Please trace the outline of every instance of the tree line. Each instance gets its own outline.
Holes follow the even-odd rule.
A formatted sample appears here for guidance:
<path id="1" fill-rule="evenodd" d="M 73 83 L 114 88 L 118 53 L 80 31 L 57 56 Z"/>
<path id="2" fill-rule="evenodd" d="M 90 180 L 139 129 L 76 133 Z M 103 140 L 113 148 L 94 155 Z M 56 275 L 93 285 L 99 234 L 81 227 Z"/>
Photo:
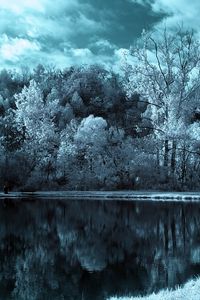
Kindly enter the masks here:
<path id="1" fill-rule="evenodd" d="M 129 51 L 124 57 L 121 67 L 121 72 L 117 74 L 98 65 L 86 66 L 76 66 L 60 70 L 55 68 L 39 65 L 32 71 L 24 67 L 20 71 L 10 70 L 0 70 L 0 164 L 1 172 L 0 183 L 7 181 L 14 187 L 23 190 L 54 189 L 140 189 L 181 190 L 194 190 L 200 187 L 200 75 L 199 71 L 200 61 L 199 43 L 194 32 L 179 28 L 173 33 L 168 32 L 166 28 L 160 32 L 143 33 L 141 39 Z"/>

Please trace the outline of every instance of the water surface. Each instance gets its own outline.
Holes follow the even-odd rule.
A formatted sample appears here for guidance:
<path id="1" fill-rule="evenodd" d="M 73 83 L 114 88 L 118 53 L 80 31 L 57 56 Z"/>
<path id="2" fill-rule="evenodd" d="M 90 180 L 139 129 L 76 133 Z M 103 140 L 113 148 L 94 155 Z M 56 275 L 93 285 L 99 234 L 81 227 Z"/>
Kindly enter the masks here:
<path id="1" fill-rule="evenodd" d="M 162 288 L 173 287 L 186 281 L 193 276 L 200 275 L 200 204 L 196 202 L 180 203 L 166 202 L 124 201 L 63 200 L 33 199 L 0 199 L 0 299 L 17 299 L 80 300 L 102 300 L 114 295 L 132 295 L 147 294 Z"/>

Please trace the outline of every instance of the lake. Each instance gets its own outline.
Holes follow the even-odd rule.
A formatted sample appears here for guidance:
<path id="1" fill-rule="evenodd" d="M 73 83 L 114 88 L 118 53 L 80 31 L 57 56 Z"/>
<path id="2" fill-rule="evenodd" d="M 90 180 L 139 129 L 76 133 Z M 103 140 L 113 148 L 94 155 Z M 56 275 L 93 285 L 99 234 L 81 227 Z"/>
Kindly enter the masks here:
<path id="1" fill-rule="evenodd" d="M 172 288 L 185 282 L 189 279 L 200 274 L 200 202 L 191 202 L 135 201 L 63 199 L 39 199 L 2 198 L 0 204 L 0 299 L 53 300 L 100 300 L 107 299 L 111 296 L 139 295 L 147 294 L 167 287 Z"/>

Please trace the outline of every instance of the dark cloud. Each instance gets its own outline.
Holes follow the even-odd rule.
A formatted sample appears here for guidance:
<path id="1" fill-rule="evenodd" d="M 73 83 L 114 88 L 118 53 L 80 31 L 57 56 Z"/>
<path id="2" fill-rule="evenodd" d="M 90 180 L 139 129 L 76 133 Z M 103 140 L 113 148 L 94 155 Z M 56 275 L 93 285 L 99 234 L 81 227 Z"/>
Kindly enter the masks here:
<path id="1" fill-rule="evenodd" d="M 147 6 L 140 5 L 136 3 L 135 4 L 128 0 L 115 0 L 117 1 L 109 0 L 104 1 L 100 0 L 96 0 L 94 5 L 94 0 L 86 0 L 88 1 L 81 0 L 81 2 L 86 2 L 90 5 L 92 9 L 88 13 L 88 18 L 94 18 L 99 21 L 104 29 L 98 36 L 109 41 L 113 43 L 119 47 L 129 47 L 134 40 L 141 35 L 142 28 L 149 29 L 156 23 L 160 21 L 163 18 L 164 14 L 156 14 L 152 12 L 149 5 Z"/>
<path id="2" fill-rule="evenodd" d="M 57 0 L 56 2 L 49 0 L 19 0 L 18 6 L 11 1 L 0 0 L 0 48 L 1 66 L 6 66 L 11 65 L 16 67 L 26 64 L 34 66 L 39 63 L 44 62 L 62 67 L 74 64 L 102 62 L 103 63 L 113 62 L 119 54 L 119 49 L 128 48 L 132 44 L 135 39 L 139 37 L 143 29 L 150 29 L 165 16 L 163 12 L 153 10 L 151 4 L 135 3 L 131 0 Z"/>

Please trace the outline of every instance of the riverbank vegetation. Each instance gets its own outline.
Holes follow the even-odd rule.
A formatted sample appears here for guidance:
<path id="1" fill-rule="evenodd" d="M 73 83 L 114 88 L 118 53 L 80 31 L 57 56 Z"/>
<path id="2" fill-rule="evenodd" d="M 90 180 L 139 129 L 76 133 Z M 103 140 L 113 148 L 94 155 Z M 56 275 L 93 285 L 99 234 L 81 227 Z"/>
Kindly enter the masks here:
<path id="1" fill-rule="evenodd" d="M 199 294 L 200 288 L 200 279 L 195 279 L 197 280 L 192 280 L 187 283 L 181 288 L 180 287 L 175 290 L 163 290 L 156 294 L 154 293 L 148 296 L 144 297 L 130 297 L 114 298 L 110 298 L 110 300 L 180 300 L 178 299 L 183 300 L 181 299 L 188 300 L 198 300 L 199 298 L 200 292 Z"/>
<path id="2" fill-rule="evenodd" d="M 194 33 L 179 28 L 175 33 L 171 34 L 165 29 L 160 33 L 144 33 L 138 43 L 125 54 L 121 67 L 121 71 L 117 74 L 100 66 L 87 66 L 73 67 L 61 70 L 40 65 L 32 71 L 25 68 L 19 71 L 11 70 L 0 70 L 0 166 L 1 170 L 0 185 L 6 180 L 14 187 L 24 190 L 51 189 L 97 190 L 120 189 L 199 190 L 200 185 L 200 78 L 199 74 L 200 58 L 199 43 Z"/>

